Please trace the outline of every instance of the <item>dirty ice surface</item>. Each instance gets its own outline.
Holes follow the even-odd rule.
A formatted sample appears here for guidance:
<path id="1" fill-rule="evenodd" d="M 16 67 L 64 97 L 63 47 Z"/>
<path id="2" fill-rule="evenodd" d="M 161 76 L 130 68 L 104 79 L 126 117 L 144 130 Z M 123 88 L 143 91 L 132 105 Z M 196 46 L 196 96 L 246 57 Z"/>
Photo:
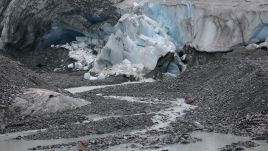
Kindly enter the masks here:
<path id="1" fill-rule="evenodd" d="M 53 91 L 42 89 L 31 88 L 24 91 L 24 93 L 18 95 L 11 107 L 11 110 L 21 112 L 21 114 L 30 116 L 33 115 L 37 115 L 47 113 L 53 113 L 68 110 L 73 109 L 90 104 L 91 103 L 82 99 L 76 98 L 75 98 L 63 95 L 59 93 Z"/>

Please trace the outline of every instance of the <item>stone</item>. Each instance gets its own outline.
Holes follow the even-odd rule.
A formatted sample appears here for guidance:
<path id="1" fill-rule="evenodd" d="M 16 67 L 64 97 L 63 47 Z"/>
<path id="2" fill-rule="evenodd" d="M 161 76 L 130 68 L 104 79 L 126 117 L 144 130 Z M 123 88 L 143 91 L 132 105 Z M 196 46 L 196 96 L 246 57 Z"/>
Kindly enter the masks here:
<path id="1" fill-rule="evenodd" d="M 195 102 L 195 98 L 191 97 L 186 97 L 185 99 L 185 103 L 190 104 L 194 103 Z"/>

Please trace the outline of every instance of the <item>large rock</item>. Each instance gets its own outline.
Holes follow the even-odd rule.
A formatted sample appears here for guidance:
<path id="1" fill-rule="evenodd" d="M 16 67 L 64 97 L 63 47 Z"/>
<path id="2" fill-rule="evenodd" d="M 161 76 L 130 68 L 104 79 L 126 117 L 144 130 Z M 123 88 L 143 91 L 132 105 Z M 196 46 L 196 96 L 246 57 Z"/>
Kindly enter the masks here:
<path id="1" fill-rule="evenodd" d="M 84 106 L 90 104 L 90 102 L 84 100 L 63 95 L 59 93 L 43 89 L 37 89 L 31 88 L 33 89 L 28 89 L 23 93 L 18 95 L 11 107 L 11 111 L 17 112 L 25 116 L 27 116 L 38 115 L 48 113 L 54 113 L 73 109 Z"/>

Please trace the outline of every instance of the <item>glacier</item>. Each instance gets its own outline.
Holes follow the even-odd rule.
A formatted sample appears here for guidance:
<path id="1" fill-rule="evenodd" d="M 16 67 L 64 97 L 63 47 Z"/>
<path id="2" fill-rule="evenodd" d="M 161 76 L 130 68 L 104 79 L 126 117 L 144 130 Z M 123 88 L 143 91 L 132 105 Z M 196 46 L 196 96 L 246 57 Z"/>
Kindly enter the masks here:
<path id="1" fill-rule="evenodd" d="M 123 15 L 115 27 L 115 32 L 109 38 L 107 43 L 98 55 L 95 62 L 93 71 L 100 71 L 118 64 L 122 64 L 123 60 L 127 59 L 133 64 L 142 64 L 146 68 L 145 72 L 152 71 L 156 66 L 158 60 L 169 52 L 181 52 L 185 46 L 190 46 L 198 51 L 213 52 L 225 52 L 230 51 L 237 47 L 245 46 L 254 43 L 263 42 L 268 36 L 268 2 L 261 0 L 257 0 L 253 2 L 247 2 L 240 0 L 235 1 L 227 0 L 229 2 L 217 0 L 186 0 L 182 1 L 176 0 L 127 0 L 117 5 Z M 170 62 L 168 68 L 170 72 L 177 74 L 181 73 L 181 69 L 183 65 L 179 58 L 178 63 Z"/>
<path id="2" fill-rule="evenodd" d="M 90 2 L 86 1 L 80 5 L 73 5 L 77 2 L 58 1 L 54 0 L 35 1 L 25 0 L 5 0 L 0 2 L 0 49 L 4 49 L 18 53 L 38 50 L 51 45 L 60 45 L 70 50 L 70 57 L 77 60 L 76 64 L 70 65 L 69 67 L 82 69 L 83 70 L 91 68 L 92 61 L 94 61 L 94 68 L 90 71 L 97 72 L 101 72 L 112 67 L 117 68 L 122 74 L 124 67 L 128 73 L 133 73 L 134 68 L 141 65 L 145 68 L 139 71 L 145 72 L 138 75 L 145 75 L 155 69 L 160 58 L 170 53 L 174 53 L 174 59 L 168 62 L 167 72 L 177 75 L 181 73 L 185 68 L 182 59 L 175 56 L 177 52 L 182 52 L 185 46 L 189 46 L 198 51 L 202 51 L 211 53 L 216 52 L 225 52 L 230 51 L 237 47 L 243 46 L 247 46 L 248 49 L 261 47 L 268 44 L 264 43 L 260 46 L 254 45 L 265 41 L 268 36 L 268 4 L 267 0 L 256 0 L 252 1 L 238 0 L 168 0 L 125 0 L 119 4 L 115 0 L 112 6 L 108 0 L 98 1 L 102 7 L 110 7 L 102 11 L 87 10 L 82 6 L 89 6 Z M 94 39 L 89 43 L 96 46 L 98 55 L 94 56 L 91 52 L 96 51 L 95 48 L 86 49 L 74 46 L 80 41 L 74 38 L 78 36 L 83 36 Z M 131 61 L 131 66 L 123 64 L 124 59 Z M 119 16 L 118 11 L 121 15 L 121 19 L 118 21 Z M 67 41 L 70 44 L 63 46 Z"/>
<path id="3" fill-rule="evenodd" d="M 161 28 L 160 24 L 148 17 L 144 15 L 130 14 L 124 14 L 115 27 L 117 29 L 115 33 L 110 36 L 108 42 L 98 55 L 93 69 L 97 70 L 97 71 L 106 67 L 110 67 L 113 65 L 122 63 L 125 59 L 129 60 L 133 64 L 143 64 L 149 71 L 154 69 L 158 59 L 162 56 L 166 55 L 169 52 L 175 52 L 176 46 L 171 42 L 169 37 L 165 28 Z"/>
<path id="4" fill-rule="evenodd" d="M 168 30 L 168 35 L 172 38 L 172 42 L 176 45 L 177 49 L 182 49 L 187 44 L 199 51 L 214 52 L 223 52 L 228 51 L 237 46 L 243 46 L 247 44 L 265 41 L 266 37 L 268 37 L 268 2 L 264 0 L 257 0 L 253 2 L 246 2 L 242 0 L 233 1 L 229 0 L 225 1 L 215 0 L 186 0 L 182 1 L 176 0 L 160 0 L 156 1 L 150 0 L 143 0 L 139 2 L 139 13 L 147 16 L 157 22 Z M 130 12 L 136 9 L 134 6 L 129 6 Z M 125 1 L 126 5 L 130 1 Z"/>

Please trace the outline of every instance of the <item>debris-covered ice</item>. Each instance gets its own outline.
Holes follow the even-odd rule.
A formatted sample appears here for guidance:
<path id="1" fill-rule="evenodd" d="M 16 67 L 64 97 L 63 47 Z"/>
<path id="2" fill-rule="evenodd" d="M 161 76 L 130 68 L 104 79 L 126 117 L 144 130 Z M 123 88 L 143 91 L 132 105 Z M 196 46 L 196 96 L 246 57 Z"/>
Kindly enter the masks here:
<path id="1" fill-rule="evenodd" d="M 53 113 L 68 110 L 77 108 L 86 105 L 90 104 L 91 103 L 82 99 L 74 98 L 67 96 L 63 95 L 59 93 L 48 90 L 31 88 L 32 89 L 28 89 L 23 93 L 18 95 L 11 107 L 11 111 L 19 112 L 23 115 L 27 116 L 28 115 L 38 115 L 46 113 Z"/>

